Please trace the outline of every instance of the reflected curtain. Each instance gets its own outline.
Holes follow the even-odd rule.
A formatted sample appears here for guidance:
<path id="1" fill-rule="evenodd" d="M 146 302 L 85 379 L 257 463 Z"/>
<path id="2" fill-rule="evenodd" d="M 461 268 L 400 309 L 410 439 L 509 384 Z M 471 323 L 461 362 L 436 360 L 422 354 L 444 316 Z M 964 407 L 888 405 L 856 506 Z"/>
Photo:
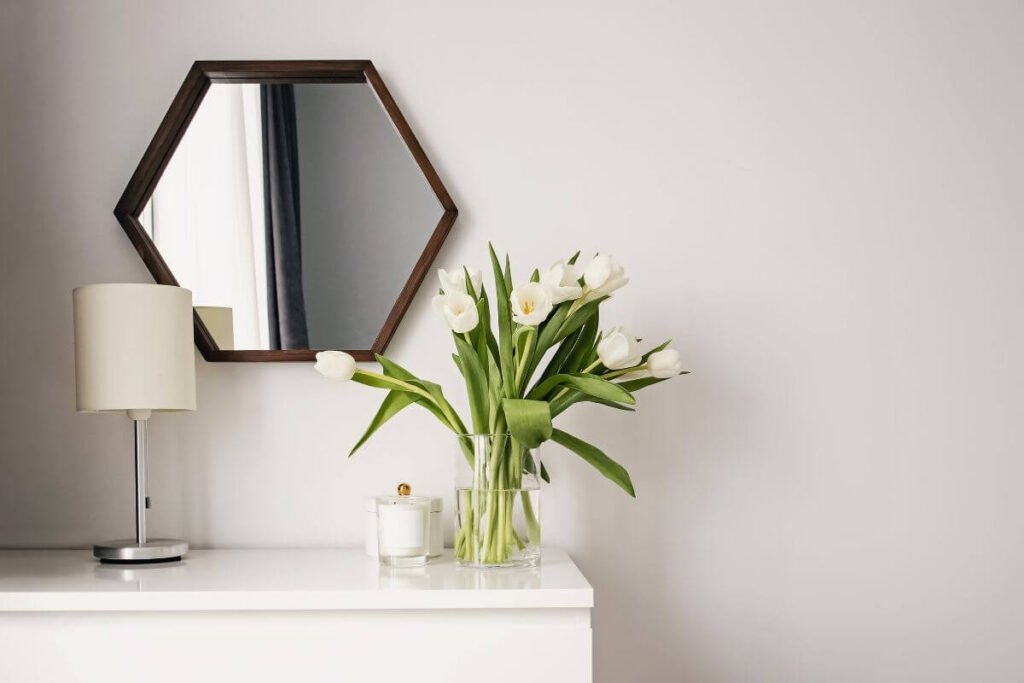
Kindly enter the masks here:
<path id="1" fill-rule="evenodd" d="M 294 88 L 291 84 L 261 84 L 260 89 L 262 111 L 264 190 L 269 345 L 271 349 L 308 349 L 308 338 L 302 280 L 301 233 L 297 127 Z"/>
<path id="2" fill-rule="evenodd" d="M 267 349 L 265 268 L 264 181 L 262 164 L 259 86 L 213 84 L 177 147 L 140 219 L 180 284 L 192 290 L 194 306 L 230 309 L 234 345 L 224 345 L 224 339 L 217 340 L 223 349 Z"/>

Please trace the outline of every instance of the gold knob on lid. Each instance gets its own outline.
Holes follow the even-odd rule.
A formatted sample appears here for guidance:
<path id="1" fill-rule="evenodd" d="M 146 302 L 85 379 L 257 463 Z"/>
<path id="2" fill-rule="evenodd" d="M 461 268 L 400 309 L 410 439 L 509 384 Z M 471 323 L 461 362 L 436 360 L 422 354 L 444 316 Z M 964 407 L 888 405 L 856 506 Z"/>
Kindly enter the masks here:
<path id="1" fill-rule="evenodd" d="M 411 493 L 411 485 L 403 482 L 397 486 L 397 492 L 399 496 L 409 496 Z"/>

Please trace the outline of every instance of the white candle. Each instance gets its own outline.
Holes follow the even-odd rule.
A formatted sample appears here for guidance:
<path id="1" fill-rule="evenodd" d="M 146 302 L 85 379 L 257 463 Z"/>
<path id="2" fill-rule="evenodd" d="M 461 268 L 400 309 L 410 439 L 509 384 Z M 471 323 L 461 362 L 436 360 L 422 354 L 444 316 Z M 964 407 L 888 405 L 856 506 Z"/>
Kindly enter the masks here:
<path id="1" fill-rule="evenodd" d="M 429 499 L 409 496 L 383 497 L 378 500 L 378 517 L 377 521 L 380 558 L 386 562 L 391 558 L 421 558 L 425 562 L 428 551 L 428 529 Z"/>

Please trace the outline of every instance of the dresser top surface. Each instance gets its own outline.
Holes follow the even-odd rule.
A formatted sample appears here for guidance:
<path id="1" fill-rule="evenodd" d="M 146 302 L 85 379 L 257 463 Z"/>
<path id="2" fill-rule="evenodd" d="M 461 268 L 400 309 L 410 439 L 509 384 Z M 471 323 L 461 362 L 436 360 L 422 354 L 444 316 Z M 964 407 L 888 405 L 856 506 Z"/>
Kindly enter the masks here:
<path id="1" fill-rule="evenodd" d="M 191 550 L 182 562 L 144 566 L 102 565 L 93 559 L 89 550 L 0 550 L 0 612 L 37 611 L 332 610 L 505 609 L 577 609 L 593 607 L 593 589 L 565 551 L 545 547 L 541 565 L 535 568 L 474 570 L 457 566 L 449 551 L 422 568 L 396 569 L 385 567 L 359 549 L 237 549 Z"/>

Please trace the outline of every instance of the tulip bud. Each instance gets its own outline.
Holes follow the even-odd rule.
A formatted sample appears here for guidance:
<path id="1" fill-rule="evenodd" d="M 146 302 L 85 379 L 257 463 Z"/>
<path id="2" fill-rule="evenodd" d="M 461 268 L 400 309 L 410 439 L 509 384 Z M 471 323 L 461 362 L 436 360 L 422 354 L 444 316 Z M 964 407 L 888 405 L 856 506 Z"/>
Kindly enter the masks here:
<path id="1" fill-rule="evenodd" d="M 598 254 L 586 267 L 583 274 L 584 286 L 582 302 L 591 301 L 611 294 L 628 283 L 629 279 L 626 275 L 623 267 L 606 254 Z"/>
<path id="2" fill-rule="evenodd" d="M 639 349 L 639 344 L 636 339 L 625 334 L 621 326 L 616 326 L 610 330 L 608 334 L 603 337 L 597 346 L 598 357 L 603 365 L 610 370 L 618 370 L 635 366 L 640 363 L 642 356 Z"/>
<path id="3" fill-rule="evenodd" d="M 443 316 L 451 330 L 459 334 L 469 332 L 479 324 L 479 316 L 476 305 L 476 301 L 469 294 L 455 292 L 451 294 L 444 294 L 435 296 L 432 301 L 433 308 Z"/>
<path id="4" fill-rule="evenodd" d="M 354 358 L 348 352 L 329 350 L 317 353 L 314 369 L 326 378 L 342 381 L 350 380 L 356 372 L 356 366 Z"/>
<path id="5" fill-rule="evenodd" d="M 577 300 L 582 294 L 582 289 L 578 281 L 580 277 L 578 270 L 575 266 L 559 261 L 551 266 L 548 271 L 541 275 L 541 284 L 548 290 L 553 306 L 566 301 Z"/>
<path id="6" fill-rule="evenodd" d="M 477 296 L 481 293 L 482 275 L 480 270 L 474 267 L 464 266 L 450 272 L 444 269 L 438 269 L 438 275 L 443 293 L 447 295 L 459 293 L 464 294 L 468 294 L 466 283 L 466 274 L 468 273 L 473 289 Z"/>
<path id="7" fill-rule="evenodd" d="M 682 368 L 678 352 L 674 349 L 667 349 L 651 354 L 648 359 L 647 366 L 649 371 L 653 377 L 663 379 L 679 375 L 682 372 Z"/>

